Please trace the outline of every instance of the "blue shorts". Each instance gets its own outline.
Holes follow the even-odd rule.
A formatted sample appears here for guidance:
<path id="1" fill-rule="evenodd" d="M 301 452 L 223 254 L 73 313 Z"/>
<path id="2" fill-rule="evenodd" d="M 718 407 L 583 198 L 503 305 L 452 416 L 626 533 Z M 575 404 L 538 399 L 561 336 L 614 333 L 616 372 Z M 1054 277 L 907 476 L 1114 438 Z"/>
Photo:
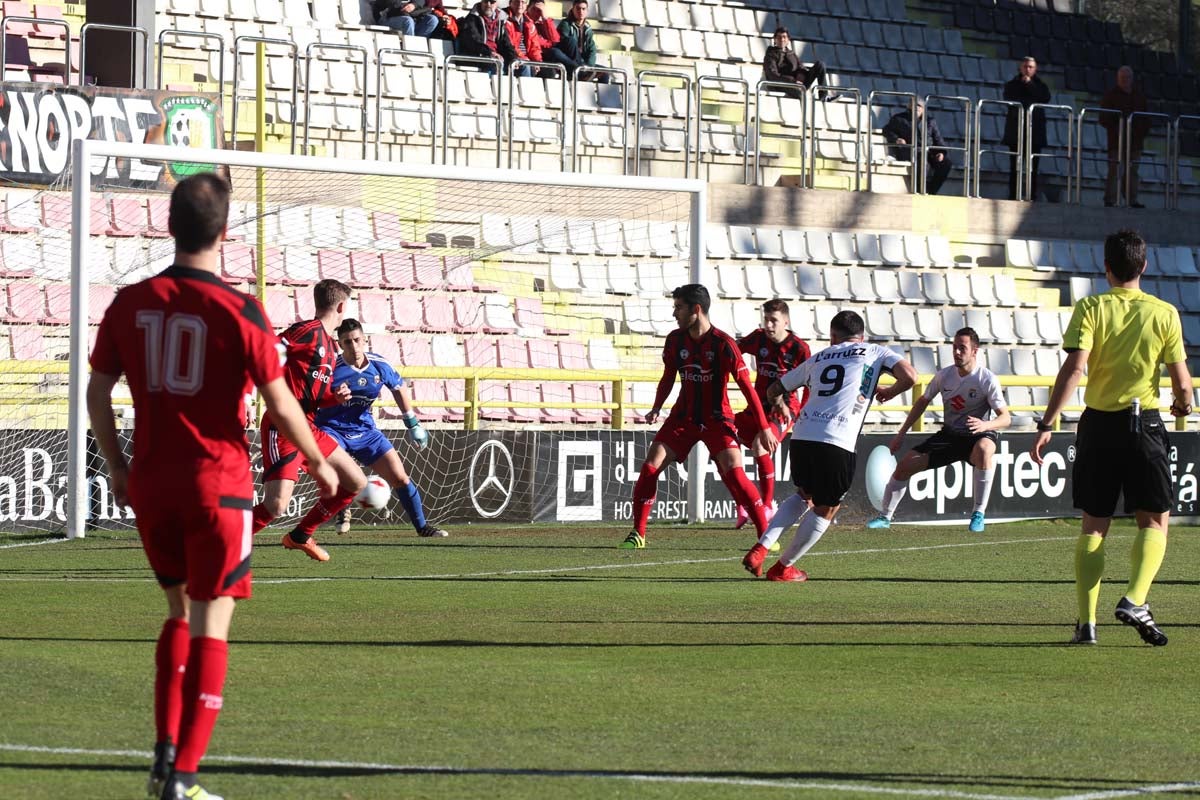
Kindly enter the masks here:
<path id="1" fill-rule="evenodd" d="M 372 429 L 357 433 L 346 433 L 332 429 L 323 429 L 347 452 L 357 461 L 364 466 L 370 466 L 395 448 L 386 435 L 377 429 Z"/>

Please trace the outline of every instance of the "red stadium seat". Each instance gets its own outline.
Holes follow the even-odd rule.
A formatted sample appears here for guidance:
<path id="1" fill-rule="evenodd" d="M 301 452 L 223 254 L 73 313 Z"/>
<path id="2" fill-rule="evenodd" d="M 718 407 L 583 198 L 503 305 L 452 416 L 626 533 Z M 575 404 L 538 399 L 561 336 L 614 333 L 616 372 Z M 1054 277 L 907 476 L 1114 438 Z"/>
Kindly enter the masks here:
<path id="1" fill-rule="evenodd" d="M 395 329 L 401 331 L 421 331 L 423 316 L 423 303 L 420 295 L 408 292 L 391 293 L 392 315 Z"/>

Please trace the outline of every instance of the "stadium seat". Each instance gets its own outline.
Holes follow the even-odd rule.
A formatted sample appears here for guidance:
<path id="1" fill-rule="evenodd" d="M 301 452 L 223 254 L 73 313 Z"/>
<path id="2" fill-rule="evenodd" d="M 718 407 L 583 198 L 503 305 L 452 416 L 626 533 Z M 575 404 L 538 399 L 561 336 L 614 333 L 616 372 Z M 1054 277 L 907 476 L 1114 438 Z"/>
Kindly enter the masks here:
<path id="1" fill-rule="evenodd" d="M 907 304 L 924 304 L 926 300 L 922 285 L 922 273 L 908 270 L 904 270 L 896 273 L 899 285 L 900 302 Z"/>
<path id="2" fill-rule="evenodd" d="M 993 306 L 1000 305 L 994 289 L 994 281 L 991 275 L 973 273 L 969 276 L 970 294 L 976 304 L 984 306 Z"/>
<path id="3" fill-rule="evenodd" d="M 874 304 L 867 306 L 865 320 L 869 340 L 883 342 L 890 341 L 898 337 L 897 336 L 890 309 L 881 305 Z"/>
<path id="4" fill-rule="evenodd" d="M 747 296 L 744 270 L 741 265 L 725 263 L 721 263 L 716 266 L 718 285 L 718 296 L 724 298 L 743 298 Z"/>
<path id="5" fill-rule="evenodd" d="M 826 297 L 831 300 L 844 301 L 853 299 L 853 294 L 850 285 L 849 270 L 845 267 L 827 267 L 822 270 Z"/>
<path id="6" fill-rule="evenodd" d="M 351 281 L 350 266 L 350 254 L 345 250 L 319 249 L 317 253 L 317 259 L 318 273 L 322 280 L 331 279 L 347 283 Z"/>
<path id="7" fill-rule="evenodd" d="M 900 303 L 903 299 L 901 290 L 900 273 L 893 271 L 875 269 L 871 271 L 873 279 L 875 296 L 879 301 L 887 303 Z"/>
<path id="8" fill-rule="evenodd" d="M 863 268 L 852 268 L 848 270 L 849 286 L 851 297 L 855 302 L 873 303 L 878 299 L 876 293 L 870 270 Z"/>
<path id="9" fill-rule="evenodd" d="M 781 242 L 784 261 L 811 262 L 808 252 L 806 237 L 804 231 L 795 229 L 782 229 L 781 234 Z"/>
<path id="10" fill-rule="evenodd" d="M 878 236 L 879 250 L 879 260 L 884 266 L 901 267 L 910 265 L 904 250 L 904 240 L 902 235 L 885 233 Z"/>
<path id="11" fill-rule="evenodd" d="M 807 256 L 806 261 L 815 264 L 832 264 L 836 260 L 832 250 L 829 232 L 809 230 L 804 233 Z"/>
<path id="12" fill-rule="evenodd" d="M 922 274 L 922 284 L 924 295 L 932 305 L 947 305 L 951 303 L 951 296 L 948 286 L 946 273 L 927 272 Z"/>
<path id="13" fill-rule="evenodd" d="M 406 332 L 412 332 L 421 330 L 424 317 L 422 297 L 418 294 L 407 292 L 394 292 L 389 294 L 392 310 L 390 315 L 395 330 Z M 414 363 L 406 361 L 405 363 Z"/>
<path id="14" fill-rule="evenodd" d="M 625 295 L 633 295 L 638 294 L 638 274 L 633 264 L 623 259 L 610 259 L 607 263 L 607 268 L 604 274 L 607 281 L 606 290 L 614 294 Z"/>
<path id="15" fill-rule="evenodd" d="M 493 334 L 504 334 L 517 332 L 518 326 L 514 318 L 510 299 L 504 295 L 494 294 L 484 298 L 483 307 L 483 328 L 485 332 Z"/>
<path id="16" fill-rule="evenodd" d="M 359 320 L 365 327 L 395 329 L 397 328 L 393 313 L 393 307 L 388 295 L 378 291 L 365 291 L 357 294 Z"/>
<path id="17" fill-rule="evenodd" d="M 276 327 L 288 327 L 296 321 L 296 306 L 290 290 L 276 287 L 268 287 L 265 292 L 264 305 L 269 319 Z"/>

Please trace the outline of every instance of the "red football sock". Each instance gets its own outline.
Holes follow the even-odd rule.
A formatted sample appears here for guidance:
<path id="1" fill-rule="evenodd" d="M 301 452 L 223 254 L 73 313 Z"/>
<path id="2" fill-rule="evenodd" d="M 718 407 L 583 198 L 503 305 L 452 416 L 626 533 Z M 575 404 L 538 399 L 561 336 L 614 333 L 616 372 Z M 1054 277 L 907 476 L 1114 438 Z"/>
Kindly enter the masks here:
<path id="1" fill-rule="evenodd" d="M 267 509 L 265 504 L 260 503 L 253 508 L 252 514 L 253 518 L 252 527 L 252 534 L 256 534 L 265 528 L 274 518 Z"/>
<path id="2" fill-rule="evenodd" d="M 738 504 L 745 508 L 759 535 L 765 532 L 767 524 L 765 514 L 765 508 L 757 489 L 749 479 L 741 466 L 737 465 L 723 473 L 722 477 L 730 493 Z"/>
<path id="3" fill-rule="evenodd" d="M 227 670 L 228 646 L 225 641 L 207 637 L 197 637 L 192 639 L 183 688 L 183 714 L 180 724 L 175 769 L 180 772 L 195 773 L 207 747 L 223 702 L 223 689 Z"/>
<path id="4" fill-rule="evenodd" d="M 633 512 L 634 528 L 640 535 L 645 536 L 646 527 L 656 495 L 659 470 L 648 463 L 644 463 L 634 487 L 633 496 Z"/>
<path id="5" fill-rule="evenodd" d="M 156 742 L 177 741 L 183 704 L 182 688 L 189 655 L 190 641 L 188 621 L 180 618 L 169 618 L 165 622 L 160 633 L 155 654 L 156 669 L 154 710 L 155 714 Z"/>
<path id="6" fill-rule="evenodd" d="M 760 493 L 764 506 L 770 507 L 774 499 L 775 477 L 775 467 L 772 456 L 768 454 L 755 457 L 758 475 L 758 484 Z"/>
<path id="7" fill-rule="evenodd" d="M 318 498 L 314 505 L 310 510 L 300 521 L 293 532 L 308 536 L 314 535 L 316 529 L 349 506 L 357 495 L 357 491 L 351 491 L 340 489 L 334 497 L 327 499 Z"/>

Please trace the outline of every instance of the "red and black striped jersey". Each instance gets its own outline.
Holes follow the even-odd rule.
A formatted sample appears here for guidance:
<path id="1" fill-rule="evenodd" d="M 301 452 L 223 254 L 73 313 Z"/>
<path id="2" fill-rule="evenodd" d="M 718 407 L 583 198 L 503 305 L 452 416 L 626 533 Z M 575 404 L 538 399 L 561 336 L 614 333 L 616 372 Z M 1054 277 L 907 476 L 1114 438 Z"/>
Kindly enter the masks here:
<path id="1" fill-rule="evenodd" d="M 677 373 L 682 384 L 669 418 L 673 420 L 689 419 L 699 424 L 713 419 L 733 420 L 728 394 L 728 383 L 731 377 L 741 377 L 749 389 L 748 371 L 735 339 L 714 327 L 698 340 L 692 338 L 686 330 L 677 329 L 667 335 L 663 353 L 663 361 L 667 370 Z"/>
<path id="2" fill-rule="evenodd" d="M 777 379 L 812 356 L 807 342 L 789 331 L 786 338 L 781 342 L 775 342 L 761 327 L 736 342 L 744 353 L 752 355 L 756 361 L 756 375 L 755 390 L 765 407 L 767 403 L 767 388 Z M 802 397 L 796 393 L 789 394 L 789 405 L 794 419 L 808 399 L 808 389 L 804 386 Z"/>
<path id="3" fill-rule="evenodd" d="M 338 402 L 333 394 L 331 384 L 338 354 L 337 343 L 326 331 L 323 323 L 318 318 L 294 324 L 282 333 L 279 337 L 286 349 L 287 360 L 285 374 L 287 384 L 311 422 L 318 409 Z"/>

